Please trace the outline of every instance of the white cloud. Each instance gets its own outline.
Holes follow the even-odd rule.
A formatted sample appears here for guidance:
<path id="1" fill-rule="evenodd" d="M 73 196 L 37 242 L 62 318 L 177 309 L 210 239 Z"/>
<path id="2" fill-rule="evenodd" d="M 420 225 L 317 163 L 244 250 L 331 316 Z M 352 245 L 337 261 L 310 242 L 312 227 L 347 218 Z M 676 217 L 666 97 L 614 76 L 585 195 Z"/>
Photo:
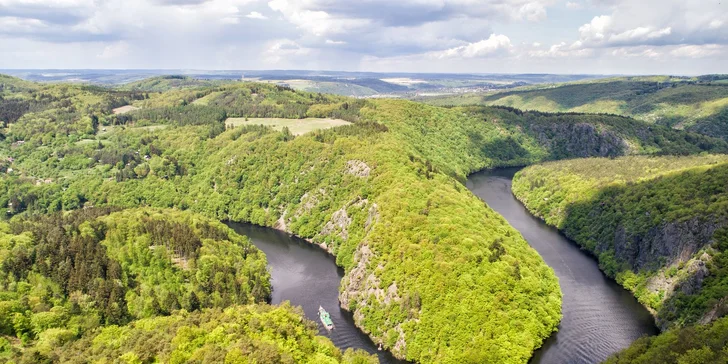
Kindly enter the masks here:
<path id="1" fill-rule="evenodd" d="M 430 53 L 430 57 L 441 58 L 471 58 L 491 56 L 492 55 L 506 53 L 513 47 L 510 40 L 507 36 L 500 34 L 491 34 L 489 38 L 473 43 L 437 52 Z"/>
<path id="2" fill-rule="evenodd" d="M 619 30 L 617 25 L 612 16 L 603 15 L 594 17 L 590 23 L 584 25 L 579 28 L 580 40 L 585 44 L 593 46 L 641 45 L 666 37 L 672 34 L 672 27 L 667 27 L 658 29 L 647 26 L 641 26 L 630 29 Z"/>
<path id="3" fill-rule="evenodd" d="M 639 42 L 661 38 L 669 35 L 673 32 L 671 27 L 660 29 L 653 29 L 649 27 L 637 27 L 639 28 L 630 29 L 620 33 L 610 35 L 608 42 L 612 44 L 622 43 Z"/>
<path id="4" fill-rule="evenodd" d="M 531 21 L 536 21 L 545 19 L 547 14 L 546 10 L 543 4 L 538 2 L 530 2 L 523 5 L 519 10 L 519 19 L 523 18 Z"/>
<path id="5" fill-rule="evenodd" d="M 677 57 L 688 58 L 702 58 L 724 53 L 727 47 L 723 46 L 714 44 L 709 44 L 707 45 L 690 45 L 682 46 L 671 51 L 670 55 Z"/>
<path id="6" fill-rule="evenodd" d="M 607 31 L 612 23 L 612 17 L 607 15 L 603 15 L 601 16 L 597 16 L 592 19 L 590 23 L 583 25 L 578 29 L 581 39 L 593 40 L 597 41 L 601 41 L 605 39 Z"/>
<path id="7" fill-rule="evenodd" d="M 65 8 L 82 6 L 86 6 L 94 2 L 90 0 L 0 0 L 0 6 L 38 6 L 60 8 Z"/>
<path id="8" fill-rule="evenodd" d="M 0 17 L 0 29 L 6 32 L 30 32 L 35 30 L 48 28 L 48 25 L 44 22 L 38 19 L 27 18 L 11 17 Z"/>
<path id="9" fill-rule="evenodd" d="M 589 23 L 579 28 L 580 39 L 590 46 L 636 46 L 643 45 L 662 46 L 686 44 L 728 44 L 728 28 L 724 27 L 728 14 L 728 7 L 717 1 L 693 0 L 598 0 L 598 4 L 607 5 L 612 13 L 596 17 Z"/>
<path id="10" fill-rule="evenodd" d="M 264 54 L 266 63 L 274 65 L 282 62 L 283 61 L 291 61 L 291 58 L 296 57 L 307 56 L 311 54 L 313 50 L 312 49 L 303 47 L 293 40 L 287 39 L 280 39 L 274 41 L 269 44 Z"/>
<path id="11" fill-rule="evenodd" d="M 532 58 L 582 58 L 591 56 L 595 53 L 593 49 L 585 48 L 581 48 L 581 43 L 578 41 L 569 45 L 565 42 L 563 42 L 553 45 L 547 50 L 543 50 L 537 49 L 526 52 L 526 55 Z"/>
<path id="12" fill-rule="evenodd" d="M 247 18 L 254 19 L 265 20 L 269 18 L 265 16 L 259 12 L 255 11 L 253 11 L 251 12 L 245 16 Z"/>
<path id="13" fill-rule="evenodd" d="M 718 29 L 724 26 L 725 25 L 725 21 L 717 19 L 713 20 L 709 23 L 709 28 L 712 29 Z"/>
<path id="14" fill-rule="evenodd" d="M 625 58 L 634 58 L 641 57 L 645 58 L 656 59 L 661 57 L 664 55 L 660 52 L 656 51 L 652 48 L 640 49 L 642 47 L 624 47 L 622 48 L 616 48 L 611 51 L 611 55 L 616 57 Z"/>
<path id="15" fill-rule="evenodd" d="M 293 0 L 272 0 L 268 4 L 271 9 L 282 13 L 284 18 L 300 29 L 317 36 L 323 36 L 331 34 L 342 34 L 370 24 L 372 20 L 359 18 L 350 18 L 333 16 L 325 11 L 317 10 L 310 10 L 305 7 L 308 2 L 305 1 L 301 2 Z"/>
<path id="16" fill-rule="evenodd" d="M 728 6 L 705 0 L 290 0 L 0 0 L 0 67 L 85 67 L 214 68 L 223 64 L 227 68 L 303 67 L 349 69 L 380 66 L 408 70 L 411 63 L 423 70 L 483 71 L 484 65 L 498 69 L 515 71 L 518 64 L 531 66 L 520 71 L 545 72 L 574 72 L 585 69 L 595 73 L 618 69 L 629 71 L 634 63 L 653 73 L 648 62 L 674 68 L 674 73 L 714 70 L 724 72 L 728 41 Z M 578 14 L 588 14 L 590 21 L 580 25 L 567 9 L 579 9 Z M 558 21 L 533 24 L 554 14 L 559 16 Z"/>

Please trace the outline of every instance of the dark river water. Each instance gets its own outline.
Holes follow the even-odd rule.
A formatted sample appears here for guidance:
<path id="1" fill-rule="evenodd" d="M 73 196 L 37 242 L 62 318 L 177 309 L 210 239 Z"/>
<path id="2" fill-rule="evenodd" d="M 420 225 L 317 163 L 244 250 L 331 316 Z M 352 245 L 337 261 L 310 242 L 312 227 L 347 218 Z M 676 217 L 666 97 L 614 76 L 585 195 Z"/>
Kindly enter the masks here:
<path id="1" fill-rule="evenodd" d="M 322 249 L 301 239 L 273 229 L 240 223 L 227 223 L 235 231 L 250 238 L 255 246 L 265 253 L 271 270 L 272 297 L 271 304 L 278 304 L 284 301 L 289 301 L 294 305 L 302 307 L 307 317 L 318 324 L 319 334 L 330 338 L 338 348 L 359 348 L 378 355 L 381 363 L 400 363 L 387 351 L 378 351 L 376 345 L 361 331 L 355 326 L 352 314 L 340 308 L 338 298 L 339 286 L 344 274 L 344 270 L 336 266 L 334 258 Z M 329 333 L 319 321 L 318 313 L 319 305 L 330 313 L 335 328 Z"/>
<path id="2" fill-rule="evenodd" d="M 597 363 L 606 359 L 609 355 L 629 346 L 631 342 L 645 335 L 658 334 L 652 316 L 631 294 L 601 272 L 595 259 L 579 249 L 577 245 L 529 213 L 521 203 L 513 197 L 511 190 L 511 180 L 517 169 L 501 169 L 477 173 L 470 176 L 467 183 L 469 189 L 505 218 L 512 226 L 516 228 L 554 271 L 558 278 L 563 294 L 562 310 L 563 318 L 559 326 L 559 331 L 546 340 L 542 348 L 535 353 L 531 363 Z"/>
<path id="3" fill-rule="evenodd" d="M 502 169 L 473 174 L 468 178 L 467 187 L 508 220 L 555 271 L 563 293 L 563 317 L 557 333 L 553 334 L 535 354 L 531 363 L 598 363 L 642 336 L 656 334 L 657 330 L 651 316 L 630 293 L 605 276 L 599 269 L 594 258 L 584 253 L 573 243 L 532 215 L 511 194 L 511 180 L 517 169 Z M 359 348 L 378 355 L 381 363 L 399 363 L 388 351 L 378 351 L 376 345 L 354 325 L 352 314 L 339 308 L 338 290 L 344 271 L 336 266 L 334 258 L 322 249 L 303 240 L 273 229 L 248 224 L 228 223 L 235 231 L 250 238 L 255 245 L 266 254 L 272 277 L 272 304 L 288 301 L 302 307 L 307 317 L 319 324 L 319 333 L 328 337 L 340 348 Z M 319 304 L 331 314 L 336 329 L 327 333 L 318 319 Z"/>

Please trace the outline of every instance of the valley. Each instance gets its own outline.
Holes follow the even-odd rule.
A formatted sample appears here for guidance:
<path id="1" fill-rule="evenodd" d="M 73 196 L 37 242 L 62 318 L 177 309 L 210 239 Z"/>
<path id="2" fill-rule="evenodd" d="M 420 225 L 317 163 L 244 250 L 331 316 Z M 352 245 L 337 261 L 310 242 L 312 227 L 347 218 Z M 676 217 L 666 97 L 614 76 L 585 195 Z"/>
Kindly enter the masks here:
<path id="1" fill-rule="evenodd" d="M 6 207 L 4 236 L 0 244 L 0 268 L 5 276 L 3 307 L 19 321 L 0 321 L 4 359 L 66 361 L 71 351 L 83 358 L 114 358 L 125 354 L 103 343 L 119 329 L 134 337 L 142 330 L 167 342 L 191 344 L 147 350 L 130 340 L 122 343 L 130 358 L 220 358 L 210 353 L 253 358 L 260 353 L 295 362 L 326 358 L 329 362 L 364 362 L 377 359 L 362 351 L 342 351 L 352 347 L 387 355 L 384 359 L 428 363 L 494 362 L 523 363 L 535 356 L 544 362 L 579 356 L 584 362 L 604 359 L 651 329 L 649 318 L 623 290 L 602 277 L 591 260 L 549 232 L 579 262 L 605 297 L 582 322 L 575 313 L 578 297 L 562 270 L 539 246 L 541 242 L 489 201 L 495 193 L 483 194 L 486 204 L 468 189 L 468 176 L 482 169 L 534 165 L 516 175 L 513 192 L 531 209 L 522 192 L 520 175 L 560 163 L 551 160 L 598 157 L 604 160 L 685 160 L 684 164 L 719 161 L 728 148 L 725 140 L 615 115 L 550 114 L 484 106 L 439 107 L 405 100 L 352 98 L 299 91 L 277 84 L 245 82 L 183 83 L 158 92 L 159 79 L 140 81 L 139 86 L 119 89 L 85 85 L 35 83 L 4 76 L 0 104 L 2 121 L 0 206 Z M 111 214 L 59 225 L 59 231 L 100 250 L 98 254 L 120 263 L 122 277 L 139 277 L 151 260 L 170 273 L 152 275 L 149 287 L 134 283 L 125 288 L 123 304 L 109 306 L 127 313 L 111 321 L 96 303 L 88 303 L 83 316 L 98 318 L 80 327 L 75 317 L 59 313 L 76 311 L 78 293 L 89 294 L 100 289 L 69 286 L 62 277 L 52 278 L 41 293 L 17 288 L 16 280 L 48 271 L 34 266 L 17 247 L 36 249 L 39 230 L 24 231 L 25 221 L 48 218 L 62 219 L 99 209 L 112 209 Z M 265 226 L 302 238 L 326 251 L 341 270 L 330 269 L 327 306 L 336 321 L 345 320 L 348 340 L 332 335 L 333 344 L 307 319 L 315 319 L 316 302 L 302 302 L 303 312 L 284 303 L 282 283 L 265 275 L 265 254 L 228 229 L 224 234 L 201 227 L 209 220 Z M 199 248 L 211 243 L 218 249 L 232 249 L 221 239 L 235 242 L 247 254 L 261 254 L 256 262 L 218 262 Z M 590 349 L 578 340 L 591 337 L 575 328 L 591 327 L 598 316 L 625 330 L 600 331 L 597 336 L 604 344 Z M 627 276 L 630 286 L 595 249 L 602 268 L 644 303 L 654 296 L 640 294 L 641 275 Z M 145 230 L 133 224 L 125 214 L 183 219 L 184 223 Z M 203 260 L 207 277 L 175 296 L 168 293 L 175 285 L 158 277 L 202 276 Z M 229 323 L 232 317 L 251 318 L 265 322 L 260 332 L 240 332 Z M 223 346 L 210 337 L 190 334 L 217 327 L 236 339 Z M 248 299 L 228 297 L 234 285 L 259 281 Z M 181 251 L 158 242 L 179 240 L 203 228 Z M 106 234 L 128 237 L 134 248 L 104 243 Z M 675 301 L 674 321 L 686 320 L 694 314 L 683 309 L 686 301 Z M 294 348 L 282 340 L 288 330 L 297 332 Z M 227 279 L 228 265 L 249 273 Z M 52 314 L 61 316 L 49 326 L 37 320 Z M 554 344 L 554 340 L 578 339 L 573 346 Z M 139 109 L 117 114 L 113 110 L 126 105 Z M 184 325 L 191 336 L 173 338 Z M 101 343 L 91 352 L 84 348 L 90 341 Z M 72 255 L 71 261 L 83 262 L 92 258 Z M 218 292 L 203 282 L 220 282 Z M 274 343 L 268 350 L 260 341 Z M 632 307 L 622 313 L 614 307 Z M 157 297 L 144 302 L 138 297 Z M 94 277 L 99 271 L 82 273 Z"/>
<path id="2" fill-rule="evenodd" d="M 728 89 L 725 82 L 725 75 L 709 75 L 697 77 L 670 77 L 664 76 L 608 78 L 547 85 L 532 85 L 501 92 L 495 92 L 418 98 L 418 100 L 437 105 L 482 105 L 512 107 L 518 109 L 557 113 L 590 113 L 622 115 L 652 123 L 692 131 L 725 139 L 728 135 L 727 119 L 728 111 Z"/>
<path id="3" fill-rule="evenodd" d="M 563 295 L 562 304 L 563 316 L 558 329 L 531 358 L 530 363 L 600 362 L 616 352 L 628 347 L 632 342 L 642 337 L 655 335 L 657 331 L 652 317 L 627 290 L 623 289 L 600 271 L 595 260 L 573 242 L 566 239 L 556 230 L 548 226 L 531 214 L 513 195 L 511 189 L 512 178 L 519 168 L 506 168 L 475 173 L 468 178 L 467 186 L 474 194 L 482 199 L 520 232 L 532 247 L 537 250 L 547 264 L 556 272 Z"/>

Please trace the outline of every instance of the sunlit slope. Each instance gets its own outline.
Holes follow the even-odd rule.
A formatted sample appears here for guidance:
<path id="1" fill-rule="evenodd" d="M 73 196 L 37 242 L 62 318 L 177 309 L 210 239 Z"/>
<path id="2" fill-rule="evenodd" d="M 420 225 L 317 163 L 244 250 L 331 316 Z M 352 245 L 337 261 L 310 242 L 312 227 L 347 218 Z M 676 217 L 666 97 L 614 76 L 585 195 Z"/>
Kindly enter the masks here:
<path id="1" fill-rule="evenodd" d="M 475 104 L 505 106 L 525 110 L 535 110 L 545 112 L 603 113 L 629 116 L 652 123 L 699 132 L 708 135 L 724 138 L 728 137 L 727 119 L 728 111 L 728 87 L 719 76 L 712 77 L 707 76 L 694 79 L 667 78 L 629 78 L 587 81 L 549 86 L 535 86 L 513 91 L 501 92 L 485 95 L 460 95 L 428 99 L 424 99 L 425 102 L 441 105 L 460 105 Z"/>
<path id="2" fill-rule="evenodd" d="M 606 360 L 605 363 L 612 364 L 622 363 L 626 364 L 645 363 L 723 363 L 728 361 L 728 353 L 725 349 L 725 343 L 728 339 L 728 318 L 722 318 L 711 324 L 693 326 L 672 330 L 657 336 L 641 338 L 635 342 L 628 348 Z"/>
<path id="3" fill-rule="evenodd" d="M 461 185 L 466 175 L 480 168 L 529 164 L 549 159 L 653 153 L 691 154 L 726 149 L 724 141 L 647 124 L 627 118 L 609 116 L 549 115 L 476 107 L 446 109 L 405 101 L 378 100 L 370 101 L 296 91 L 280 86 L 250 83 L 238 83 L 210 88 L 181 89 L 162 93 L 126 92 L 53 85 L 45 86 L 53 96 L 43 111 L 25 113 L 9 126 L 1 151 L 14 160 L 2 165 L 14 171 L 0 176 L 0 206 L 10 206 L 10 215 L 71 210 L 89 206 L 150 206 L 191 210 L 213 219 L 251 222 L 285 230 L 325 246 L 347 272 L 339 295 L 345 308 L 353 311 L 356 323 L 376 341 L 400 357 L 421 362 L 525 362 L 557 326 L 560 318 L 560 292 L 555 275 L 515 230 Z M 227 117 L 302 118 L 310 117 L 344 119 L 354 124 L 314 131 L 298 136 L 255 125 L 226 128 Z M 106 106 L 122 100 L 142 109 L 114 116 Z"/>

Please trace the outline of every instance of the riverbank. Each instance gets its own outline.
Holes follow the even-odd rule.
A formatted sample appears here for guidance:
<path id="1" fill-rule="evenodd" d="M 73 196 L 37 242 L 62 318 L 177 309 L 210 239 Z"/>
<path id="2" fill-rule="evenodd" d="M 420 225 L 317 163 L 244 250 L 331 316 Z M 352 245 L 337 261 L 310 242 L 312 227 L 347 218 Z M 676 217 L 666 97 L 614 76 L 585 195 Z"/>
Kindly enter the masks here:
<path id="1" fill-rule="evenodd" d="M 678 157 L 626 157 L 614 159 L 582 159 L 546 163 L 528 168 L 519 173 L 514 184 L 514 192 L 535 215 L 542 216 L 549 225 L 557 227 L 586 250 L 598 256 L 600 266 L 607 274 L 633 293 L 643 305 L 652 310 L 662 331 L 695 323 L 707 323 L 721 316 L 726 307 L 723 299 L 728 291 L 727 276 L 723 258 L 726 245 L 728 191 L 725 182 L 728 171 L 728 159 L 724 154 Z"/>
<path id="2" fill-rule="evenodd" d="M 563 317 L 558 331 L 545 341 L 543 347 L 534 353 L 531 363 L 598 363 L 618 351 L 627 347 L 635 340 L 643 336 L 656 334 L 657 330 L 651 316 L 630 293 L 600 271 L 595 259 L 572 242 L 531 214 L 514 196 L 511 191 L 512 179 L 518 168 L 510 168 L 475 173 L 468 178 L 468 188 L 508 221 L 542 257 L 555 272 L 563 293 L 562 304 Z"/>
<path id="3" fill-rule="evenodd" d="M 302 307 L 307 318 L 316 322 L 319 330 L 319 335 L 326 336 L 338 347 L 343 350 L 348 348 L 361 349 L 378 356 L 380 363 L 402 364 L 407 362 L 396 359 L 388 350 L 378 350 L 378 346 L 362 331 L 356 326 L 352 313 L 340 307 L 339 300 L 339 289 L 341 280 L 344 276 L 344 270 L 336 265 L 335 257 L 322 246 L 292 235 L 281 230 L 244 223 L 227 222 L 226 224 L 238 233 L 248 237 L 256 247 L 265 253 L 271 273 L 271 304 L 277 305 L 285 301 L 290 301 L 292 305 Z M 318 320 L 318 309 L 319 305 L 325 308 L 330 314 L 335 326 L 334 330 L 326 331 Z"/>

